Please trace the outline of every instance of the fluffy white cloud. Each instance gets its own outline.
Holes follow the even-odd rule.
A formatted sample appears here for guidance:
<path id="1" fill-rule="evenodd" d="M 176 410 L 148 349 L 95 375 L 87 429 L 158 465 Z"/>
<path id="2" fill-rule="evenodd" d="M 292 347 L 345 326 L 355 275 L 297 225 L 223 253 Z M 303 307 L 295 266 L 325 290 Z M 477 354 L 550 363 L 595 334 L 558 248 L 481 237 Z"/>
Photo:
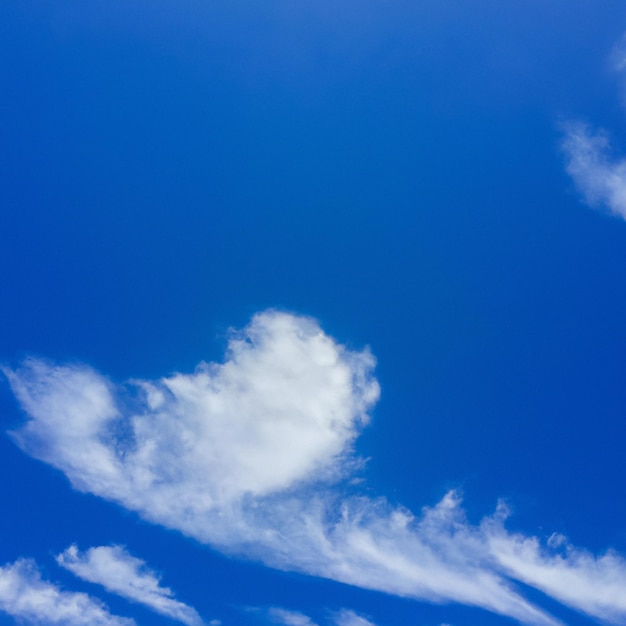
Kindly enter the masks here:
<path id="1" fill-rule="evenodd" d="M 566 166 L 566 171 L 572 178 L 576 186 L 588 204 L 594 207 L 601 207 L 609 210 L 613 214 L 626 219 L 626 159 L 619 159 L 612 156 L 608 137 L 604 132 L 591 130 L 588 125 L 578 122 L 572 122 L 564 126 L 565 136 L 562 143 L 562 147 L 567 159 Z"/>
<path id="2" fill-rule="evenodd" d="M 0 567 L 0 610 L 18 620 L 42 626 L 60 625 L 65 626 L 135 626 L 134 620 L 111 615 L 104 604 L 83 593 L 67 592 L 48 582 L 42 580 L 35 563 L 31 560 L 21 559 L 14 563 Z"/>
<path id="3" fill-rule="evenodd" d="M 76 488 L 113 500 L 149 520 L 180 531 L 225 552 L 258 559 L 271 566 L 314 575 L 406 597 L 437 602 L 453 601 L 482 608 L 537 626 L 555 626 L 558 622 L 523 597 L 512 581 L 519 580 L 543 590 L 571 606 L 598 616 L 621 611 L 620 601 L 592 581 L 598 572 L 579 559 L 575 568 L 581 584 L 589 581 L 586 603 L 526 573 L 533 564 L 532 551 L 515 549 L 521 537 L 505 532 L 503 508 L 477 526 L 467 523 L 458 495 L 452 493 L 417 516 L 382 499 L 347 495 L 333 484 L 359 465 L 351 446 L 380 391 L 372 374 L 374 359 L 368 351 L 352 351 L 335 342 L 310 319 L 271 311 L 257 315 L 243 332 L 233 335 L 224 364 L 203 364 L 192 374 L 179 374 L 156 381 L 135 381 L 121 388 L 87 366 L 59 366 L 35 360 L 26 361 L 20 369 L 5 372 L 29 420 L 14 436 L 24 450 L 64 471 Z M 626 577 L 619 559 L 602 560 L 606 577 L 625 587 Z M 515 567 L 504 558 L 506 545 L 516 557 Z M 566 555 L 562 564 L 573 567 L 574 562 Z M 594 609 L 594 601 L 604 608 L 602 614 Z"/>
<path id="4" fill-rule="evenodd" d="M 367 411 L 378 398 L 378 384 L 370 375 L 375 362 L 369 351 L 356 352 L 345 349 L 323 333 L 312 319 L 275 312 L 260 313 L 243 332 L 232 336 L 224 364 L 202 363 L 192 375 L 178 374 L 154 382 L 132 381 L 124 391 L 88 367 L 76 365 L 61 366 L 30 359 L 17 371 L 4 370 L 18 399 L 31 419 L 14 437 L 26 451 L 64 471 L 75 487 L 118 502 L 151 520 L 214 543 L 228 543 L 223 522 L 224 511 L 238 507 L 245 498 L 268 496 L 312 479 L 336 479 L 355 462 L 350 447 L 360 427 L 367 419 Z M 119 397 L 135 391 L 134 401 L 124 404 Z"/>
<path id="5" fill-rule="evenodd" d="M 169 588 L 161 586 L 159 577 L 147 567 L 145 562 L 131 555 L 120 546 L 103 546 L 90 548 L 82 553 L 73 544 L 57 557 L 57 562 L 80 578 L 103 586 L 109 591 L 145 605 L 157 612 L 190 626 L 198 626 L 202 624 L 200 617 L 194 609 L 175 599 L 173 593 Z"/>

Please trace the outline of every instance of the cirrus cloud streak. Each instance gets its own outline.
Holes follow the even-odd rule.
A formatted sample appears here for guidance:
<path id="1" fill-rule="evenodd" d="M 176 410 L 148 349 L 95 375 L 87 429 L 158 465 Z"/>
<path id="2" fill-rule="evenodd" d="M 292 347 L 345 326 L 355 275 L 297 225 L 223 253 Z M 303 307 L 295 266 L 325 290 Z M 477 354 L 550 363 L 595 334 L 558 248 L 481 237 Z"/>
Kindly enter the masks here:
<path id="1" fill-rule="evenodd" d="M 110 592 L 115 593 L 130 600 L 138 602 L 161 614 L 181 622 L 189 626 L 199 626 L 203 623 L 197 612 L 191 607 L 175 599 L 171 589 L 161 586 L 159 577 L 149 569 L 144 561 L 133 556 L 120 546 L 100 546 L 90 548 L 84 552 L 80 552 L 75 544 L 56 557 L 58 564 L 84 580 L 104 586 Z"/>
<path id="2" fill-rule="evenodd" d="M 40 573 L 34 561 L 27 559 L 19 559 L 13 563 L 0 567 L 0 610 L 18 620 L 42 626 L 136 626 L 133 619 L 119 617 L 111 614 L 103 603 L 86 594 L 66 591 L 49 582 L 42 580 Z"/>

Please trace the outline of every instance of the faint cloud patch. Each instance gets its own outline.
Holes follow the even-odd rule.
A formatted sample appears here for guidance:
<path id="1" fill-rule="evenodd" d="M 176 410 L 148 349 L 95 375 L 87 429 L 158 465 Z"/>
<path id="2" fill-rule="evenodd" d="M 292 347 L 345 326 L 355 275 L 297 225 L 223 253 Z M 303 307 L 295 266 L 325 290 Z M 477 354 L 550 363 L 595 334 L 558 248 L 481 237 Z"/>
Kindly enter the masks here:
<path id="1" fill-rule="evenodd" d="M 273 607 L 268 610 L 268 618 L 274 623 L 283 626 L 318 626 L 311 619 L 311 618 L 302 613 L 277 607 Z"/>
<path id="2" fill-rule="evenodd" d="M 626 219 L 626 159 L 617 157 L 613 153 L 607 133 L 601 130 L 594 130 L 588 125 L 582 122 L 569 122 L 563 125 L 564 135 L 561 146 L 566 159 L 565 168 L 585 202 L 592 207 L 605 209 L 612 214 Z"/>
<path id="3" fill-rule="evenodd" d="M 343 609 L 334 615 L 335 626 L 375 626 L 375 624 L 364 617 L 348 609 Z"/>
<path id="4" fill-rule="evenodd" d="M 288 610 L 283 608 L 274 607 L 268 610 L 268 617 L 274 623 L 283 626 L 319 626 L 310 617 L 300 612 Z M 353 611 L 348 609 L 342 609 L 338 611 L 329 612 L 330 620 L 325 622 L 332 626 L 376 626 L 374 623 L 359 615 Z"/>
<path id="5" fill-rule="evenodd" d="M 624 34 L 618 43 L 615 44 L 609 56 L 609 61 L 610 67 L 613 71 L 620 72 L 626 71 L 626 34 Z"/>
<path id="6" fill-rule="evenodd" d="M 613 215 L 626 219 L 626 159 L 618 155 L 612 147 L 609 135 L 605 130 L 595 128 L 588 124 L 579 120 L 572 120 L 560 125 L 563 136 L 561 147 L 566 159 L 565 167 L 586 204 L 594 208 L 602 209 Z M 626 70 L 626 33 L 613 48 L 609 56 L 608 62 L 610 70 L 622 76 L 622 98 L 626 105 L 626 81 L 624 77 Z"/>

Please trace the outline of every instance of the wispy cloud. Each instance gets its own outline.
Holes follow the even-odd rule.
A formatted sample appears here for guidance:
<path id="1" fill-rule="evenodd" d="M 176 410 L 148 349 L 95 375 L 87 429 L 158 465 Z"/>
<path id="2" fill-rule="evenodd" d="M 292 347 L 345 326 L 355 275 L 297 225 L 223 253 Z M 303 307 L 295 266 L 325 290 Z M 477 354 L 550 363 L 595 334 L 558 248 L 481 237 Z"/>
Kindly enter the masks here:
<path id="1" fill-rule="evenodd" d="M 273 607 L 268 610 L 268 616 L 273 623 L 282 625 L 283 626 L 318 626 L 311 619 L 311 618 L 302 613 L 278 607 Z"/>
<path id="2" fill-rule="evenodd" d="M 191 607 L 175 599 L 171 589 L 161 586 L 159 577 L 148 567 L 144 561 L 133 556 L 120 546 L 107 546 L 93 547 L 82 553 L 73 544 L 57 557 L 58 564 L 69 570 L 77 576 L 87 581 L 101 585 L 111 592 L 145 605 L 154 611 L 190 626 L 199 626 L 203 623 L 197 612 Z"/>
<path id="3" fill-rule="evenodd" d="M 586 203 L 593 207 L 606 209 L 611 213 L 626 219 L 626 160 L 613 156 L 608 136 L 604 131 L 595 131 L 583 122 L 569 122 L 563 126 L 564 132 L 562 148 L 566 158 L 566 171 L 571 177 Z"/>
<path id="4" fill-rule="evenodd" d="M 284 626 L 318 626 L 310 617 L 302 613 L 278 607 L 273 607 L 268 610 L 268 617 L 274 623 Z M 349 609 L 341 609 L 330 614 L 330 621 L 327 622 L 333 626 L 376 626 L 373 623 Z"/>
<path id="5" fill-rule="evenodd" d="M 605 210 L 626 220 L 626 158 L 618 156 L 612 146 L 608 133 L 601 129 L 595 129 L 587 123 L 574 120 L 562 124 L 563 138 L 561 146 L 566 159 L 566 169 L 584 200 L 589 206 Z M 614 46 L 609 57 L 610 69 L 623 76 L 626 71 L 626 35 Z M 622 80 L 622 90 L 626 86 Z"/>
<path id="6" fill-rule="evenodd" d="M 513 580 L 533 585 L 570 606 L 593 615 L 619 614 L 622 601 L 592 582 L 599 572 L 588 564 L 601 563 L 607 578 L 626 586 L 626 572 L 619 557 L 580 560 L 575 550 L 559 558 L 546 556 L 558 548 L 546 546 L 542 564 L 575 569 L 581 585 L 589 582 L 586 602 L 527 572 L 537 570 L 537 554 L 517 547 L 538 539 L 506 533 L 504 507 L 478 525 L 468 523 L 458 495 L 451 491 L 436 506 L 425 508 L 417 515 L 381 499 L 346 494 L 332 484 L 359 465 L 351 447 L 379 393 L 373 373 L 374 359 L 368 351 L 351 351 L 325 334 L 313 319 L 269 311 L 258 315 L 243 332 L 233 335 L 224 364 L 202 364 L 194 374 L 179 374 L 156 381 L 135 381 L 123 390 L 90 368 L 74 365 L 64 367 L 30 359 L 18 370 L 4 372 L 30 420 L 13 436 L 27 452 L 64 471 L 76 488 L 113 500 L 147 519 L 182 532 L 227 553 L 258 559 L 273 567 L 305 573 L 410 598 L 438 602 L 452 601 L 483 608 L 537 626 L 555 626 L 559 622 L 524 598 Z M 129 402 L 129 389 L 139 393 Z"/>
<path id="7" fill-rule="evenodd" d="M 610 55 L 610 68 L 619 73 L 626 71 L 626 35 L 623 35 L 621 39 L 614 46 Z"/>
<path id="8" fill-rule="evenodd" d="M 335 614 L 334 619 L 336 626 L 375 626 L 375 624 L 351 610 L 343 609 Z"/>
<path id="9" fill-rule="evenodd" d="M 320 520 L 308 524 L 325 540 L 319 542 L 317 563 L 309 559 L 309 572 L 365 588 L 375 589 L 402 596 L 439 602 L 453 601 L 482 608 L 532 624 L 553 625 L 559 623 L 523 598 L 498 571 L 488 553 L 486 537 L 482 526 L 473 526 L 467 522 L 458 495 L 451 491 L 433 508 L 426 507 L 419 518 L 401 508 L 391 506 L 384 499 L 355 498 L 345 499 L 338 505 L 342 516 L 332 524 Z"/>
<path id="10" fill-rule="evenodd" d="M 498 563 L 507 574 L 542 591 L 565 604 L 601 620 L 622 624 L 626 623 L 626 559 L 611 551 L 598 557 L 571 545 L 563 536 L 554 535 L 542 544 L 537 537 L 527 537 L 520 534 L 509 535 L 497 525 L 488 532 L 489 546 Z"/>
<path id="11" fill-rule="evenodd" d="M 111 615 L 104 604 L 86 594 L 64 591 L 52 584 L 43 580 L 33 560 L 20 559 L 14 563 L 0 567 L 0 609 L 17 620 L 44 626 L 52 625 L 73 626 L 135 626 L 134 620 Z"/>

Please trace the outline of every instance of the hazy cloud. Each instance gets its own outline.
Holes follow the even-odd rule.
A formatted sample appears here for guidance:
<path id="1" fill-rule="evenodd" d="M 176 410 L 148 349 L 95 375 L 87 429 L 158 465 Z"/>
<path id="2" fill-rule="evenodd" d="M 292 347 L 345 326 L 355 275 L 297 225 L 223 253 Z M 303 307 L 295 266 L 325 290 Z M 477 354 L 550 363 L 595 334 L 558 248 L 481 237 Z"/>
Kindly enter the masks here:
<path id="1" fill-rule="evenodd" d="M 272 622 L 284 626 L 318 626 L 311 618 L 302 613 L 281 608 L 275 607 L 268 610 L 268 616 Z M 374 626 L 376 625 L 351 610 L 343 609 L 342 610 L 331 613 L 329 623 L 333 626 Z"/>
<path id="2" fill-rule="evenodd" d="M 343 609 L 335 614 L 334 618 L 336 626 L 376 626 L 372 622 L 357 614 L 353 610 Z"/>
<path id="3" fill-rule="evenodd" d="M 562 148 L 566 158 L 566 169 L 586 203 L 593 207 L 606 209 L 611 213 L 626 219 L 626 160 L 613 156 L 608 136 L 605 132 L 592 130 L 588 125 L 580 122 L 570 122 L 564 126 L 564 138 L 562 142 Z"/>
<path id="4" fill-rule="evenodd" d="M 309 617 L 299 612 L 292 611 L 277 607 L 273 607 L 268 610 L 268 616 L 272 622 L 285 626 L 318 626 Z"/>
<path id="5" fill-rule="evenodd" d="M 617 72 L 624 72 L 626 69 L 626 34 L 620 40 L 613 48 L 610 55 L 610 65 L 613 70 Z"/>
<path id="6" fill-rule="evenodd" d="M 0 567 L 0 609 L 17 620 L 42 626 L 54 625 L 69 626 L 135 626 L 134 620 L 111 615 L 104 604 L 86 594 L 64 591 L 52 584 L 42 580 L 36 565 L 32 560 L 20 559 L 14 563 Z"/>
<path id="7" fill-rule="evenodd" d="M 173 593 L 169 588 L 161 586 L 159 577 L 141 560 L 131 555 L 120 546 L 107 546 L 93 547 L 82 553 L 73 544 L 57 557 L 57 563 L 84 580 L 104 586 L 108 591 L 145 605 L 157 612 L 190 626 L 198 626 L 202 624 L 200 617 L 194 609 L 175 599 Z"/>

